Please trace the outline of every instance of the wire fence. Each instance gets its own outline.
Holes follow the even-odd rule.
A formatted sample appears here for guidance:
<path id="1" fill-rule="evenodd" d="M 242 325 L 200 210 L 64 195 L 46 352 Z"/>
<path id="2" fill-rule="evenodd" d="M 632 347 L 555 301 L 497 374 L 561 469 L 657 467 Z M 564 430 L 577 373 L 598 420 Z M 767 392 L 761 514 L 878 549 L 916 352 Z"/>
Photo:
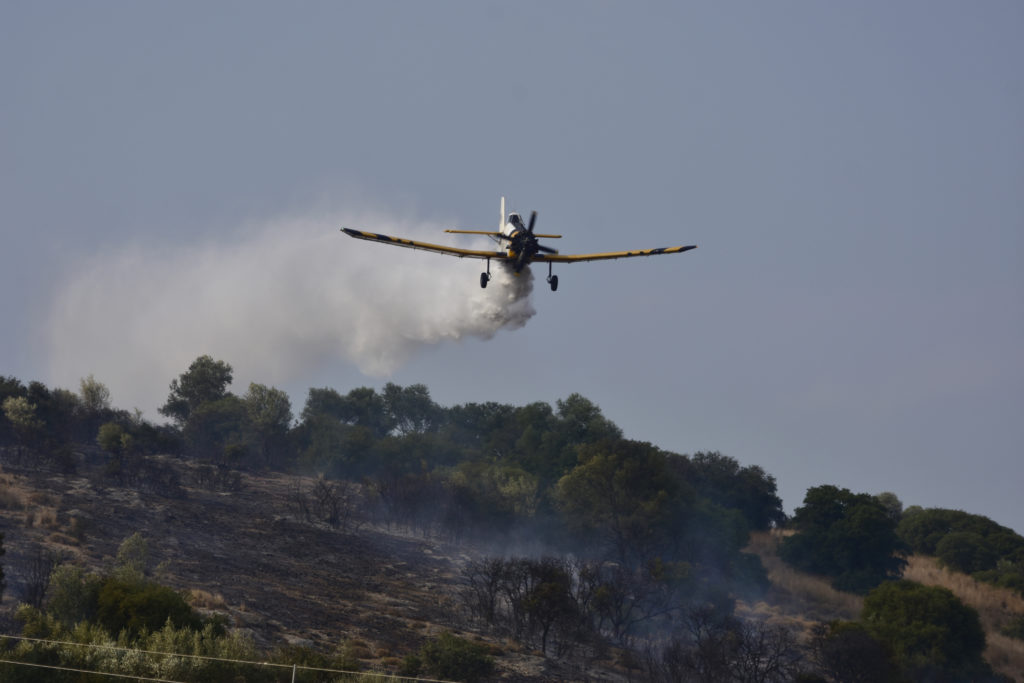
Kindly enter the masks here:
<path id="1" fill-rule="evenodd" d="M 0 640 L 8 639 L 52 646 L 87 648 L 165 658 L 170 657 L 256 667 L 266 669 L 274 668 L 281 669 L 283 673 L 291 673 L 291 681 L 295 681 L 298 672 L 323 673 L 347 677 L 361 677 L 379 681 L 416 681 L 424 683 L 453 683 L 440 679 L 404 676 L 388 673 L 359 671 L 314 667 L 297 664 L 286 664 L 264 661 L 248 660 L 154 651 L 110 645 L 53 640 L 16 635 L 0 634 Z M 78 668 L 34 663 L 8 659 L 0 659 L 0 664 L 28 667 L 73 673 L 79 673 L 103 676 L 115 679 L 127 679 L 152 683 L 190 683 L 184 681 L 133 674 L 125 674 L 114 672 L 82 669 Z"/>

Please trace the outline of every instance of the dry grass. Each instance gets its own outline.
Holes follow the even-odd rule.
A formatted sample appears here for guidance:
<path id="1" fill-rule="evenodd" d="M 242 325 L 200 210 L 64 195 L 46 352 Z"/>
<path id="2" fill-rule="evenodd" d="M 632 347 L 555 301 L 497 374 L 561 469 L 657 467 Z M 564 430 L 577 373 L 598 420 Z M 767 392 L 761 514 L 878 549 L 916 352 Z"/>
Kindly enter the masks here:
<path id="1" fill-rule="evenodd" d="M 219 593 L 215 594 L 201 589 L 189 589 L 187 602 L 195 608 L 210 610 L 227 609 L 227 604 L 223 596 Z"/>
<path id="2" fill-rule="evenodd" d="M 27 506 L 28 493 L 18 482 L 14 475 L 4 474 L 0 476 L 0 509 L 5 510 L 24 510 Z"/>
<path id="3" fill-rule="evenodd" d="M 61 532 L 52 532 L 46 539 L 49 544 L 54 545 L 70 547 L 74 547 L 79 545 L 78 540 Z"/>
<path id="4" fill-rule="evenodd" d="M 776 550 L 785 533 L 778 532 L 754 533 L 746 551 L 757 554 L 766 568 L 772 587 L 765 601 L 750 605 L 741 604 L 740 609 L 746 616 L 772 622 L 783 622 L 806 631 L 816 622 L 825 622 L 837 619 L 854 620 L 859 617 L 863 603 L 860 597 L 834 590 L 826 580 L 797 571 L 785 564 L 777 555 Z M 948 588 L 964 602 L 978 610 L 987 638 L 986 659 L 997 672 L 1019 681 L 1024 681 L 1024 642 L 1001 634 L 999 630 L 1024 613 L 1024 598 L 1012 591 L 981 583 L 964 574 L 950 571 L 940 566 L 934 558 L 911 555 L 903 577 L 924 584 Z"/>
<path id="5" fill-rule="evenodd" d="M 28 528 L 37 528 L 54 530 L 58 529 L 57 510 L 53 508 L 36 508 L 26 510 L 24 518 L 24 525 Z"/>
<path id="6" fill-rule="evenodd" d="M 28 496 L 28 500 L 31 504 L 42 507 L 42 506 L 55 507 L 59 505 L 60 501 L 60 497 L 47 492 L 37 491 L 33 491 Z"/>
<path id="7" fill-rule="evenodd" d="M 794 569 L 783 562 L 777 555 L 777 546 L 785 534 L 777 531 L 752 533 L 750 543 L 745 551 L 755 553 L 760 557 L 772 586 L 765 600 L 752 605 L 740 605 L 747 615 L 769 621 L 785 621 L 789 623 L 802 625 L 805 629 L 817 622 L 827 622 L 835 620 L 853 620 L 859 616 L 863 602 L 861 597 L 835 590 L 826 579 L 807 574 Z"/>
<path id="8" fill-rule="evenodd" d="M 935 558 L 915 555 L 910 557 L 903 577 L 927 585 L 942 586 L 952 591 L 961 601 L 977 610 L 986 633 L 987 645 L 985 657 L 997 672 L 1024 681 L 1024 641 L 1003 635 L 999 632 L 1015 618 L 1024 615 L 1024 598 L 1012 591 L 980 582 L 965 574 L 951 571 L 941 566 Z"/>
<path id="9" fill-rule="evenodd" d="M 9 510 L 23 510 L 26 506 L 26 502 L 24 494 L 17 489 L 4 484 L 0 490 L 0 509 Z"/>
<path id="10" fill-rule="evenodd" d="M 951 571 L 940 565 L 935 558 L 915 555 L 910 557 L 903 577 L 923 584 L 941 586 L 949 589 L 965 603 L 978 610 L 984 627 L 991 630 L 999 630 L 1008 624 L 1013 618 L 1024 615 L 1024 598 L 1015 592 L 978 581 L 963 573 Z"/>
<path id="11" fill-rule="evenodd" d="M 987 645 L 984 655 L 986 659 L 996 672 L 1018 681 L 1024 680 L 1024 641 L 997 633 L 987 633 Z"/>

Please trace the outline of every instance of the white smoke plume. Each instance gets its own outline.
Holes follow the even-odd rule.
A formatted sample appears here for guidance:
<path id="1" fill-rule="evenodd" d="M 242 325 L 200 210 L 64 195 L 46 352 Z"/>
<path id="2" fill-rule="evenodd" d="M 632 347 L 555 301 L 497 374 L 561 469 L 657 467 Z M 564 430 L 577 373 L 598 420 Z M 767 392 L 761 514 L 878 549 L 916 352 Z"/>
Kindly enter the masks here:
<path id="1" fill-rule="evenodd" d="M 165 398 L 167 385 L 202 353 L 233 364 L 237 373 L 263 383 L 284 383 L 340 358 L 355 364 L 365 375 L 388 376 L 424 346 L 471 337 L 488 340 L 500 330 L 521 328 L 535 312 L 529 299 L 534 280 L 528 269 L 516 277 L 499 264 L 492 264 L 492 282 L 483 290 L 477 282 L 485 263 L 355 240 L 338 231 L 344 225 L 444 244 L 443 226 L 361 215 L 355 221 L 344 217 L 275 220 L 217 243 L 168 247 L 136 247 L 98 256 L 69 274 L 54 301 L 48 325 L 52 381 L 76 389 L 80 378 L 90 373 L 109 386 L 119 407 L 137 406 L 149 412 Z"/>

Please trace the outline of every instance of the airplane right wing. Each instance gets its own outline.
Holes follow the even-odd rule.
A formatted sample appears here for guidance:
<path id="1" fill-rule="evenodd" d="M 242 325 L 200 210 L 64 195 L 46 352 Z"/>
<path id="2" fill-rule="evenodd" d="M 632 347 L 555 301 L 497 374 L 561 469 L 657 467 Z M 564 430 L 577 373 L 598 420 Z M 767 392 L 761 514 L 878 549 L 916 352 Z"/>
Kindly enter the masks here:
<path id="1" fill-rule="evenodd" d="M 509 255 L 504 251 L 470 250 L 423 242 L 376 233 L 368 232 L 347 228 L 341 228 L 344 233 L 354 238 L 410 248 L 436 252 L 451 255 L 462 258 L 467 257 L 471 258 L 509 260 Z"/>
<path id="2" fill-rule="evenodd" d="M 623 258 L 664 254 L 680 253 L 697 248 L 697 245 L 689 245 L 641 250 L 586 254 L 565 255 L 551 254 L 538 254 L 532 257 L 532 262 L 545 262 L 568 263 L 588 261 L 605 260 Z"/>

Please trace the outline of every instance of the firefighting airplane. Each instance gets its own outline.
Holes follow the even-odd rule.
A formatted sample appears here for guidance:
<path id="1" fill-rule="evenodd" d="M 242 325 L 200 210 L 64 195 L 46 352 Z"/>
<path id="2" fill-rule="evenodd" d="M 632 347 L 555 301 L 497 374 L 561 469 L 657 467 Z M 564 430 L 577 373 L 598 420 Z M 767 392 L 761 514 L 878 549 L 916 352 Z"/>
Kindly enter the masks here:
<path id="1" fill-rule="evenodd" d="M 561 238 L 561 235 L 534 233 L 537 211 L 531 213 L 528 225 L 524 225 L 520 215 L 515 212 L 505 213 L 505 198 L 502 196 L 499 228 L 497 232 L 448 229 L 446 233 L 486 235 L 500 244 L 503 240 L 508 243 L 505 251 L 472 250 L 440 245 L 347 228 L 340 229 L 351 237 L 393 245 L 436 252 L 466 258 L 486 259 L 488 269 L 480 275 L 480 286 L 485 289 L 490 279 L 490 259 L 507 262 L 517 275 L 531 262 L 545 262 L 550 266 L 547 279 L 552 291 L 557 291 L 559 276 L 552 274 L 552 263 L 569 263 L 677 253 L 695 249 L 697 245 L 668 247 L 644 250 L 570 255 L 560 255 L 555 249 L 539 244 L 538 238 L 550 239 Z"/>

